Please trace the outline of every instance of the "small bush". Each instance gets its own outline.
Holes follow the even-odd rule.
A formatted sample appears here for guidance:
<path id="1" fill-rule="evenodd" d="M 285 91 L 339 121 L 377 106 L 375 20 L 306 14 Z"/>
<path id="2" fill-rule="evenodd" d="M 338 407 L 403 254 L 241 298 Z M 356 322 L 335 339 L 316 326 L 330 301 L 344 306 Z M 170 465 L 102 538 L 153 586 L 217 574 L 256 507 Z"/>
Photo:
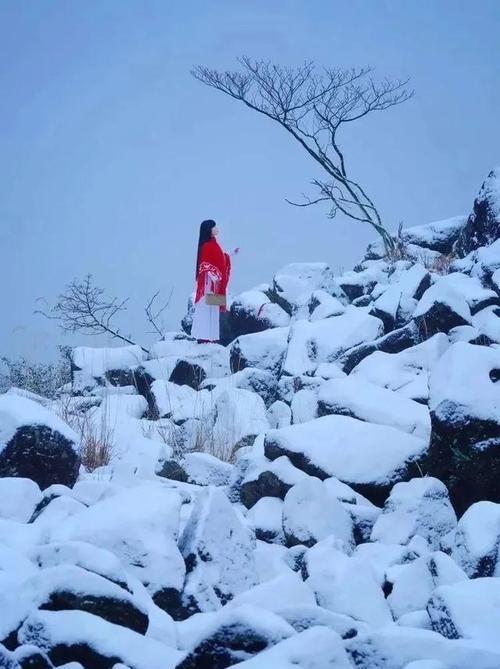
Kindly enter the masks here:
<path id="1" fill-rule="evenodd" d="M 70 360 L 68 347 L 59 347 L 59 359 L 54 363 L 33 363 L 23 357 L 12 359 L 4 356 L 0 359 L 4 366 L 5 370 L 0 379 L 0 393 L 12 387 L 16 387 L 52 399 L 58 396 L 60 388 L 71 380 Z"/>

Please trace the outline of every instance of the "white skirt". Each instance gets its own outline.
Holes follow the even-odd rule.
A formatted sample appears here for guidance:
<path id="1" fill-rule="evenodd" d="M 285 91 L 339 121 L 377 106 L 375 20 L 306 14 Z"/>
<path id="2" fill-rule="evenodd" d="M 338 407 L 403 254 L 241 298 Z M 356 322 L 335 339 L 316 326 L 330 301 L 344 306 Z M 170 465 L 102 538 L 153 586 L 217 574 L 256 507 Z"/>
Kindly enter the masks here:
<path id="1" fill-rule="evenodd" d="M 215 341 L 220 340 L 220 307 L 216 305 L 208 305 L 205 301 L 205 295 L 195 305 L 192 324 L 191 334 L 194 338 Z M 208 292 L 213 292 L 213 283 L 207 281 L 205 288 L 205 294 Z"/>

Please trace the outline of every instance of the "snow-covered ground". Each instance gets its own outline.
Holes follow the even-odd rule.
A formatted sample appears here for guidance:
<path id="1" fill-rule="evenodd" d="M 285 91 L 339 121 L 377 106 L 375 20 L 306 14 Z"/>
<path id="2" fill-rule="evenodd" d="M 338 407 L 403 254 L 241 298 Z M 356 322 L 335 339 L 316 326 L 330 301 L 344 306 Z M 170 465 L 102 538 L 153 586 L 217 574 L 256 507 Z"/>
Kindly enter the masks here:
<path id="1" fill-rule="evenodd" d="M 270 669 L 500 669 L 500 202 L 498 170 L 490 173 L 471 213 L 403 231 L 406 258 L 388 263 L 375 242 L 357 268 L 337 277 L 326 263 L 292 263 L 278 271 L 272 281 L 235 296 L 227 324 L 236 338 L 228 345 L 198 344 L 184 333 L 170 333 L 147 355 L 137 345 L 107 349 L 78 348 L 73 351 L 73 384 L 52 401 L 14 388 L 0 396 L 0 666 L 9 669 L 158 669 L 222 669 L 229 666 Z"/>

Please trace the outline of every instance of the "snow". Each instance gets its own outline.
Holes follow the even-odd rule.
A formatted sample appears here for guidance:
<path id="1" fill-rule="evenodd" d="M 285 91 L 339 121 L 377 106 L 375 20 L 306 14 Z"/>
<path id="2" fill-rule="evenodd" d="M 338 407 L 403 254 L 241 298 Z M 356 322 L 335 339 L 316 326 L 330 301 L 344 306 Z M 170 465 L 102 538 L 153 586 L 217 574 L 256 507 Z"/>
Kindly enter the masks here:
<path id="1" fill-rule="evenodd" d="M 251 290 L 239 294 L 235 300 L 238 306 L 238 311 L 241 309 L 250 313 L 253 317 L 257 318 L 269 327 L 285 327 L 289 325 L 290 317 L 288 313 L 279 305 L 270 301 L 269 297 L 262 292 L 257 290 Z"/>
<path id="2" fill-rule="evenodd" d="M 290 453 L 302 455 L 316 467 L 320 468 L 328 476 L 335 476 L 346 483 L 387 483 L 392 480 L 408 460 L 416 457 L 424 452 L 427 446 L 426 441 L 404 433 L 392 427 L 367 423 L 350 417 L 333 415 L 319 418 L 313 421 L 276 430 L 270 430 L 266 437 L 266 443 L 272 442 L 277 444 L 278 448 Z"/>
<path id="3" fill-rule="evenodd" d="M 318 397 L 322 413 L 335 413 L 352 416 L 373 423 L 391 426 L 409 434 L 428 440 L 430 436 L 431 425 L 429 413 L 426 407 L 391 390 L 386 389 L 364 380 L 358 375 L 328 381 L 321 386 Z"/>
<path id="4" fill-rule="evenodd" d="M 462 318 L 465 322 L 470 324 L 471 320 L 471 313 L 470 308 L 462 292 L 463 286 L 462 282 L 456 280 L 457 276 L 463 276 L 458 274 L 449 275 L 453 280 L 443 277 L 437 280 L 424 294 L 418 303 L 413 313 L 414 318 L 425 317 L 435 304 L 442 304 L 447 306 L 456 314 Z"/>
<path id="5" fill-rule="evenodd" d="M 49 428 L 53 431 L 58 432 L 69 441 L 75 450 L 78 448 L 79 440 L 75 432 L 53 412 L 36 402 L 21 396 L 9 394 L 0 395 L 0 453 L 11 440 L 19 429 L 25 426 L 41 426 Z"/>
<path id="6" fill-rule="evenodd" d="M 320 289 L 339 298 L 343 295 L 335 281 L 332 271 L 326 263 L 317 262 L 315 263 L 290 263 L 279 270 L 275 275 L 273 281 L 273 287 L 277 294 L 288 303 L 292 305 L 299 305 L 305 302 L 313 291 Z"/>
<path id="7" fill-rule="evenodd" d="M 248 511 L 247 518 L 250 526 L 255 531 L 259 530 L 269 536 L 284 540 L 282 524 L 283 508 L 283 501 L 275 497 L 263 497 L 257 501 L 255 505 Z"/>
<path id="8" fill-rule="evenodd" d="M 303 423 L 312 420 L 317 417 L 318 403 L 317 391 L 307 388 L 303 388 L 294 394 L 291 405 L 292 421 L 294 424 L 299 423 Z"/>
<path id="9" fill-rule="evenodd" d="M 42 494 L 38 485 L 29 479 L 4 477 L 0 479 L 0 518 L 22 522 L 28 522 L 32 515 L 36 507 L 42 499 Z"/>

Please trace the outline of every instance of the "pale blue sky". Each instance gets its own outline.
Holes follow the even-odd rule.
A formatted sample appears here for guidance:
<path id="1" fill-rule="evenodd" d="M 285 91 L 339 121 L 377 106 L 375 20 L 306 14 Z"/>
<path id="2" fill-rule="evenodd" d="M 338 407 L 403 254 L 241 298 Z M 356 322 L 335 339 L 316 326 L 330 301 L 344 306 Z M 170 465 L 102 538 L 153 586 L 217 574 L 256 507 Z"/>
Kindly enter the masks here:
<path id="1" fill-rule="evenodd" d="M 223 244 L 243 248 L 234 269 L 233 293 L 270 279 L 279 266 L 294 260 L 326 260 L 336 268 L 349 268 L 360 257 L 372 234 L 359 225 L 326 219 L 324 209 L 294 209 L 283 200 L 300 196 L 317 172 L 307 156 L 277 126 L 190 78 L 189 69 L 195 63 L 231 68 L 242 53 L 293 65 L 311 59 L 320 64 L 343 67 L 372 65 L 381 76 L 410 77 L 417 94 L 411 102 L 363 121 L 345 136 L 344 147 L 353 171 L 367 187 L 391 229 L 402 219 L 408 226 L 467 212 L 485 175 L 500 159 L 498 121 L 500 105 L 500 1 L 398 0 L 246 1 L 188 2 L 112 0 L 58 0 L 34 2 L 0 1 L 0 353 L 43 359 L 53 354 L 55 344 L 69 342 L 52 325 L 33 315 L 36 297 L 52 298 L 74 277 L 89 273 L 112 293 L 131 298 L 130 311 L 122 319 L 123 329 L 146 341 L 148 328 L 142 321 L 142 304 L 155 289 L 174 290 L 169 319 L 170 329 L 176 329 L 191 289 L 197 229 L 202 218 L 214 218 L 221 224 Z"/>

